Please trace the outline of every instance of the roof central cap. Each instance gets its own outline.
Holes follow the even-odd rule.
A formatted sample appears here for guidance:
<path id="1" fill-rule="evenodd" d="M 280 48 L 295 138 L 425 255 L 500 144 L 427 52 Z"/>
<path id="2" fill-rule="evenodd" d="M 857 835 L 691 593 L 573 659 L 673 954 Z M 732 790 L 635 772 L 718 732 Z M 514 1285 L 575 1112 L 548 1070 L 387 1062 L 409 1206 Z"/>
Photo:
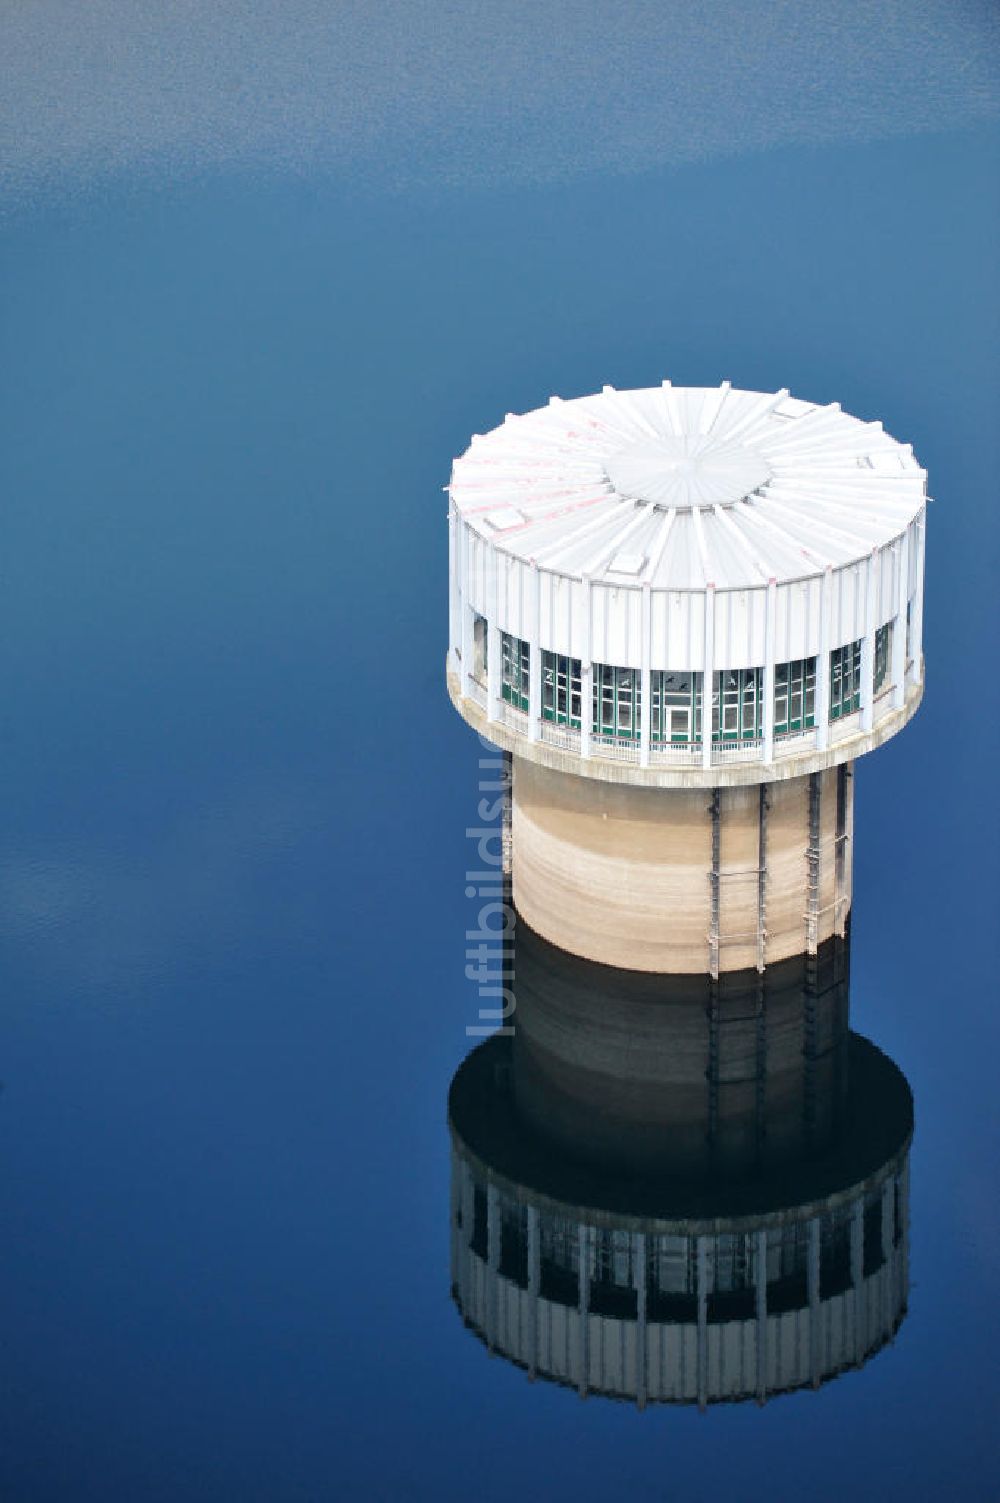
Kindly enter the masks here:
<path id="1" fill-rule="evenodd" d="M 608 480 L 621 497 L 666 509 L 685 511 L 732 506 L 760 488 L 773 474 L 761 453 L 752 447 L 703 435 L 661 436 L 641 441 L 605 458 L 604 467 Z"/>

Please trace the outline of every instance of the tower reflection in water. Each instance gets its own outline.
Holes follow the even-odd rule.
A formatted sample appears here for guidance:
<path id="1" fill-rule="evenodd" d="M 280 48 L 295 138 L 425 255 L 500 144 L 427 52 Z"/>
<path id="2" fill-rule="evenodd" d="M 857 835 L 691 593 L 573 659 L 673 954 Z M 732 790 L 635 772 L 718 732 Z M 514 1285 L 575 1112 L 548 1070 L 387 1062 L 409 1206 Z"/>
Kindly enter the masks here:
<path id="1" fill-rule="evenodd" d="M 636 1403 L 699 1403 L 755 1399 L 822 1383 L 865 1361 L 893 1336 L 906 1312 L 908 1281 L 908 1159 L 913 1123 L 912 1098 L 903 1074 L 875 1045 L 848 1029 L 848 937 L 831 939 L 817 954 L 722 979 L 627 972 L 578 959 L 544 941 L 518 920 L 514 963 L 515 1033 L 488 1039 L 467 1057 L 452 1082 L 448 1109 L 452 1144 L 451 1291 L 466 1324 L 492 1350 L 541 1378 Z"/>

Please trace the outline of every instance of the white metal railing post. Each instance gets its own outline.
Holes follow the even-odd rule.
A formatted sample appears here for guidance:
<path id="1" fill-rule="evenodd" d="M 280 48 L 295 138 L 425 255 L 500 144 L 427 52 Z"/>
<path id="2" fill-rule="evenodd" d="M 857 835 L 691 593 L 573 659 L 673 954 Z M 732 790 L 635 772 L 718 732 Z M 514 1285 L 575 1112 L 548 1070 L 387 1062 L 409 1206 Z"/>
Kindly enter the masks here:
<path id="1" fill-rule="evenodd" d="M 762 758 L 765 763 L 773 763 L 774 751 L 774 727 L 776 632 L 776 579 L 773 575 L 768 581 L 766 593 L 764 659 L 762 692 L 763 730 L 763 745 Z"/>
<path id="2" fill-rule="evenodd" d="M 865 732 L 871 729 L 873 716 L 876 616 L 876 571 L 879 555 L 876 547 L 868 557 L 866 567 L 865 632 L 862 641 L 860 679 L 860 729 Z"/>
<path id="3" fill-rule="evenodd" d="M 449 666 L 452 672 L 458 673 L 458 650 L 460 645 L 461 595 L 461 586 L 458 536 L 459 524 L 456 509 L 453 501 L 449 499 L 448 528 L 449 544 Z"/>
<path id="4" fill-rule="evenodd" d="M 900 537 L 896 557 L 896 608 L 892 628 L 891 659 L 892 705 L 894 709 L 901 708 L 905 701 L 906 627 L 909 566 L 909 536 L 908 530 Z"/>
<path id="5" fill-rule="evenodd" d="M 915 686 L 922 680 L 922 628 L 925 551 L 926 504 L 913 525 L 914 585 L 911 606 L 910 635 L 911 649 L 910 680 Z"/>
<path id="6" fill-rule="evenodd" d="M 704 656 L 702 698 L 702 766 L 708 770 L 712 765 L 712 711 L 714 684 L 714 638 L 715 616 L 715 587 L 713 582 L 706 585 L 704 600 L 705 615 L 704 630 Z M 720 725 L 721 721 L 721 707 L 720 703 Z"/>
<path id="7" fill-rule="evenodd" d="M 487 638 L 487 716 L 490 723 L 501 719 L 502 677 L 501 633 L 499 623 L 499 560 L 495 551 L 491 549 L 489 553 L 489 572 Z"/>
<path id="8" fill-rule="evenodd" d="M 531 635 L 529 639 L 529 677 L 528 740 L 538 741 L 541 718 L 541 657 L 540 642 L 541 620 L 541 577 L 537 565 L 532 563 L 531 580 L 532 600 L 531 623 Z"/>
<path id="9" fill-rule="evenodd" d="M 474 652 L 473 609 L 471 602 L 471 556 L 472 548 L 469 524 L 462 524 L 462 576 L 463 586 L 461 624 L 462 659 L 461 668 L 462 697 L 470 697 L 470 685 L 472 677 Z"/>
<path id="10" fill-rule="evenodd" d="M 820 630 L 816 669 L 814 713 L 817 749 L 825 749 L 829 743 L 830 713 L 830 662 L 832 647 L 833 579 L 832 568 L 828 565 L 822 574 L 820 589 Z"/>
<path id="11" fill-rule="evenodd" d="M 581 710 L 580 756 L 588 759 L 591 755 L 592 712 L 593 694 L 592 644 L 593 629 L 592 618 L 593 599 L 592 582 L 588 576 L 582 579 L 583 599 L 583 633 L 581 667 Z"/>
<path id="12" fill-rule="evenodd" d="M 652 709 L 651 694 L 651 603 L 650 586 L 648 581 L 643 583 L 640 596 L 641 610 L 641 638 L 640 699 L 639 707 L 640 717 L 640 741 L 639 762 L 644 768 L 650 764 L 650 753 Z"/>

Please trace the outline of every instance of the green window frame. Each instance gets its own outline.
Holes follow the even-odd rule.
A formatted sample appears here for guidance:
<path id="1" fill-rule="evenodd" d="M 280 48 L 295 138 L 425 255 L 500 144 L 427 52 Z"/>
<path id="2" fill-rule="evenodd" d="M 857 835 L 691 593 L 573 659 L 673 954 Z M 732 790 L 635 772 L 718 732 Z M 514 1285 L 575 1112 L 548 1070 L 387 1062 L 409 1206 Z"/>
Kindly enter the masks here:
<path id="1" fill-rule="evenodd" d="M 581 660 L 543 650 L 541 656 L 542 693 L 541 712 L 544 720 L 577 729 L 581 728 Z"/>
<path id="2" fill-rule="evenodd" d="M 787 735 L 815 727 L 816 656 L 776 665 L 773 697 L 774 731 L 775 736 Z"/>
<path id="3" fill-rule="evenodd" d="M 854 642 L 833 650 L 830 657 L 830 720 L 839 719 L 860 709 L 861 691 L 861 664 L 862 638 Z"/>
<path id="4" fill-rule="evenodd" d="M 730 743 L 761 738 L 763 731 L 763 700 L 762 696 L 763 670 L 760 666 L 754 668 L 716 672 L 713 677 L 712 716 L 712 743 Z"/>
<path id="5" fill-rule="evenodd" d="M 891 663 L 892 624 L 891 620 L 878 629 L 875 636 L 874 659 L 874 692 L 877 694 L 883 686 L 890 671 Z"/>
<path id="6" fill-rule="evenodd" d="M 594 663 L 593 668 L 592 707 L 592 731 L 596 736 L 632 741 L 639 739 L 641 720 L 641 677 L 638 670 Z"/>
<path id="7" fill-rule="evenodd" d="M 501 694 L 503 699 L 517 708 L 527 712 L 529 708 L 530 692 L 530 647 L 527 641 L 505 632 L 501 634 Z"/>
<path id="8" fill-rule="evenodd" d="M 651 701 L 651 743 L 656 744 L 693 745 L 700 741 L 701 719 L 702 673 L 654 671 L 650 675 Z"/>
<path id="9" fill-rule="evenodd" d="M 485 617 L 477 613 L 474 617 L 473 630 L 473 656 L 472 677 L 481 684 L 485 686 L 487 681 L 488 663 L 488 622 Z"/>

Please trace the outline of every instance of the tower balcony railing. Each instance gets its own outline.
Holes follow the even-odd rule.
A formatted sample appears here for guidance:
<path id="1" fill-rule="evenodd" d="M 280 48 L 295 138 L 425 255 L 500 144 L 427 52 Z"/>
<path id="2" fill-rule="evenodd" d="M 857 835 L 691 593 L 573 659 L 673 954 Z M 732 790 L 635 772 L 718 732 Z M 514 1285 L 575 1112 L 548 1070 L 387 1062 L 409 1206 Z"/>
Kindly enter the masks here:
<path id="1" fill-rule="evenodd" d="M 678 743 L 662 743 L 654 741 L 650 748 L 650 765 L 679 766 L 694 766 L 700 763 L 702 755 L 700 743 L 691 741 Z"/>
<path id="2" fill-rule="evenodd" d="M 759 736 L 731 743 L 725 742 L 714 742 L 712 748 L 712 764 L 723 765 L 734 763 L 760 761 L 762 756 L 763 740 Z"/>
<path id="3" fill-rule="evenodd" d="M 579 754 L 581 739 L 579 729 L 549 722 L 543 719 L 540 725 L 540 739 L 547 743 Z"/>
<path id="4" fill-rule="evenodd" d="M 500 704 L 500 722 L 516 733 L 527 738 L 528 732 L 528 717 L 527 713 L 504 700 Z"/>
<path id="5" fill-rule="evenodd" d="M 637 741 L 626 740 L 604 735 L 594 734 L 591 739 L 591 743 L 594 755 L 607 759 L 637 764 L 639 760 L 639 745 Z"/>
<path id="6" fill-rule="evenodd" d="M 607 760 L 637 765 L 642 761 L 639 736 L 620 736 L 592 731 L 589 755 L 594 760 Z M 667 767 L 698 767 L 703 765 L 702 741 L 662 742 L 653 737 L 649 749 L 649 765 Z M 730 741 L 713 741 L 709 766 L 722 766 L 763 761 L 764 740 L 762 735 Z M 820 744 L 818 727 L 808 726 L 800 730 L 776 732 L 773 739 L 773 762 L 780 763 L 797 757 Z M 557 723 L 542 717 L 537 724 L 537 741 L 575 755 L 581 755 L 581 732 L 578 726 Z M 530 717 L 526 710 L 502 700 L 498 708 L 498 721 L 525 741 L 530 739 Z M 860 709 L 828 721 L 828 745 L 836 745 L 858 734 L 861 727 L 861 713 Z M 887 682 L 873 699 L 873 718 L 876 723 L 888 713 L 892 703 L 893 683 Z M 469 682 L 469 696 L 480 708 L 488 707 L 487 686 L 473 677 Z"/>

